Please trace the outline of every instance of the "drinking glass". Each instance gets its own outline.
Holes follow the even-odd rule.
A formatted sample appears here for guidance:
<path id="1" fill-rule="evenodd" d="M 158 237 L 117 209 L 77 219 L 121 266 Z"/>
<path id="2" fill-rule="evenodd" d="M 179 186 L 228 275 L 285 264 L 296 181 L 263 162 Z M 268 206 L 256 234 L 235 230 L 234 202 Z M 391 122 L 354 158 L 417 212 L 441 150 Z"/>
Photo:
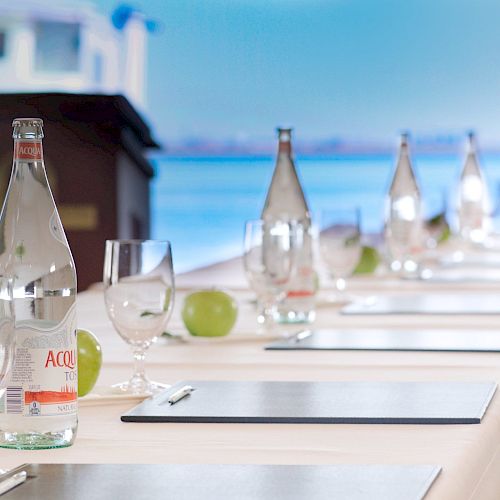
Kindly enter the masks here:
<path id="1" fill-rule="evenodd" d="M 14 316 L 13 309 L 12 280 L 4 277 L 0 277 L 0 396 L 1 398 L 7 384 L 14 355 Z"/>
<path id="2" fill-rule="evenodd" d="M 107 312 L 117 332 L 131 347 L 135 363 L 133 375 L 129 381 L 113 386 L 124 393 L 135 394 L 152 394 L 169 386 L 149 381 L 145 374 L 144 360 L 146 351 L 165 329 L 173 308 L 174 296 L 174 277 L 170 243 L 166 241 L 140 240 L 106 240 L 104 271 L 105 301 Z"/>
<path id="3" fill-rule="evenodd" d="M 357 209 L 327 210 L 321 212 L 320 219 L 320 232 L 319 239 L 321 256 L 327 270 L 335 285 L 336 294 L 330 301 L 341 303 L 349 300 L 345 294 L 346 284 L 346 280 L 352 273 L 360 260 L 362 248 L 361 242 L 360 219 L 358 208 Z"/>
<path id="4" fill-rule="evenodd" d="M 294 256 L 293 251 L 295 246 L 294 240 L 300 235 L 296 223 L 275 221 L 271 222 L 260 220 L 254 220 L 246 222 L 244 241 L 244 266 L 246 275 L 251 287 L 257 295 L 258 309 L 257 322 L 267 330 L 272 329 L 278 317 L 277 305 L 286 297 L 293 269 Z"/>

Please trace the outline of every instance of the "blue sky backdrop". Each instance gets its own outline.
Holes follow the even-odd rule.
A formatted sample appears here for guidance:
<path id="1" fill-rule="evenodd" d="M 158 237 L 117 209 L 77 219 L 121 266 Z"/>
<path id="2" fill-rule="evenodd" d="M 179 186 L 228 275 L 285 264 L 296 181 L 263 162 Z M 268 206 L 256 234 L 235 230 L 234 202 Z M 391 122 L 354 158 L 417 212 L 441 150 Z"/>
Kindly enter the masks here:
<path id="1" fill-rule="evenodd" d="M 263 138 L 272 135 L 277 123 L 291 123 L 303 139 L 337 136 L 381 140 L 392 139 L 399 130 L 407 128 L 419 133 L 461 133 L 465 128 L 475 127 L 484 141 L 500 142 L 500 2 L 492 0 L 250 0 L 135 0 L 132 4 L 163 25 L 163 30 L 150 36 L 148 87 L 149 117 L 159 137 L 174 139 L 196 136 L 223 138 Z M 108 14 L 117 6 L 116 0 L 96 0 L 100 10 Z"/>

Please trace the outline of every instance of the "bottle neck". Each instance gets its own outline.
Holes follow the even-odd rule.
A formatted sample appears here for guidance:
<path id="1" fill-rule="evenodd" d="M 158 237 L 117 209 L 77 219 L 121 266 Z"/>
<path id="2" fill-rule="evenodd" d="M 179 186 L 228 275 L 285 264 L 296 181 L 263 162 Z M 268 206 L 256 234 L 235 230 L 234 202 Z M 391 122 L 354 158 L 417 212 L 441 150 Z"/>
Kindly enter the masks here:
<path id="1" fill-rule="evenodd" d="M 28 162 L 43 162 L 43 156 L 42 139 L 27 139 L 15 138 L 14 141 L 14 149 L 13 158 L 15 164 L 19 161 Z"/>
<path id="2" fill-rule="evenodd" d="M 409 151 L 409 147 L 407 142 L 402 142 L 400 145 L 399 151 L 399 155 L 402 157 L 405 156 L 409 156 L 410 152 Z"/>
<path id="3" fill-rule="evenodd" d="M 281 155 L 291 156 L 292 154 L 291 142 L 289 141 L 279 141 L 278 150 L 278 154 Z"/>
<path id="4" fill-rule="evenodd" d="M 469 154 L 475 154 L 476 152 L 476 139 L 474 134 L 473 133 L 469 133 L 467 137 L 466 146 L 466 152 Z"/>

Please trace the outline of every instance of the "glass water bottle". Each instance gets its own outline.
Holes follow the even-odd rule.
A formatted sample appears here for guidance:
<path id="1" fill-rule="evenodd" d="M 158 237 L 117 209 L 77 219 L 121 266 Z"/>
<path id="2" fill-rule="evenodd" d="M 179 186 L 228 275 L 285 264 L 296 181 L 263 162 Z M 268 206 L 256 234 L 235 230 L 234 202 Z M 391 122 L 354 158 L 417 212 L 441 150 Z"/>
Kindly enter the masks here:
<path id="1" fill-rule="evenodd" d="M 278 154 L 275 168 L 261 217 L 265 221 L 272 223 L 274 221 L 295 221 L 302 225 L 303 230 L 300 247 L 296 249 L 295 258 L 295 268 L 287 296 L 279 307 L 279 321 L 288 323 L 312 322 L 315 317 L 314 305 L 316 288 L 316 276 L 313 265 L 313 244 L 311 215 L 295 168 L 291 143 L 291 128 L 278 128 Z"/>
<path id="2" fill-rule="evenodd" d="M 421 195 L 412 166 L 409 149 L 409 140 L 407 132 L 401 135 L 398 157 L 395 172 L 386 198 L 384 236 L 389 266 L 392 271 L 404 274 L 417 272 L 419 263 L 419 257 L 423 249 L 424 238 L 421 199 Z"/>
<path id="3" fill-rule="evenodd" d="M 458 189 L 457 210 L 458 233 L 462 240 L 468 243 L 483 243 L 491 230 L 491 202 L 487 186 L 479 162 L 478 158 L 475 133 L 469 132 L 467 137 L 465 162 L 462 170 Z"/>
<path id="4" fill-rule="evenodd" d="M 0 277 L 12 280 L 15 348 L 12 372 L 0 405 L 0 447 L 26 449 L 57 448 L 71 445 L 75 438 L 77 427 L 77 358 L 75 304 L 76 296 L 76 273 L 73 259 L 47 179 L 42 151 L 43 123 L 41 119 L 17 119 L 13 122 L 14 156 L 12 174 L 0 218 Z"/>

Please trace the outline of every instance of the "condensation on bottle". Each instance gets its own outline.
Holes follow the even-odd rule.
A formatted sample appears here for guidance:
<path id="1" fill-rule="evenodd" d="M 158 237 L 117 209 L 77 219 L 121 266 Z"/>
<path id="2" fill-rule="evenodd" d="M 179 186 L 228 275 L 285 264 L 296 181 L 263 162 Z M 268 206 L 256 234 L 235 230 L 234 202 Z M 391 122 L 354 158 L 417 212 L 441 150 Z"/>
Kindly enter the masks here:
<path id="1" fill-rule="evenodd" d="M 400 138 L 398 157 L 394 174 L 386 199 L 385 211 L 384 237 L 389 267 L 392 271 L 404 274 L 411 274 L 418 271 L 420 257 L 424 246 L 424 232 L 420 191 L 412 165 L 409 148 L 409 137 L 408 133 L 403 133 Z"/>
<path id="2" fill-rule="evenodd" d="M 294 163 L 291 140 L 292 128 L 278 128 L 278 154 L 272 179 L 261 216 L 264 221 L 296 221 L 300 223 L 303 229 L 301 244 L 296 253 L 296 267 L 287 296 L 278 309 L 280 322 L 287 323 L 295 323 L 312 322 L 315 318 L 315 298 L 317 282 L 313 259 L 313 230 L 310 212 Z"/>
<path id="3" fill-rule="evenodd" d="M 76 272 L 73 259 L 49 185 L 44 165 L 42 144 L 43 122 L 35 117 L 13 121 L 14 155 L 11 177 L 0 218 L 0 276 L 13 282 L 11 296 L 14 321 L 15 350 L 13 364 L 7 387 L 0 403 L 0 446 L 21 449 L 38 449 L 70 446 L 75 439 L 77 427 L 77 360 L 75 303 L 76 299 Z"/>

